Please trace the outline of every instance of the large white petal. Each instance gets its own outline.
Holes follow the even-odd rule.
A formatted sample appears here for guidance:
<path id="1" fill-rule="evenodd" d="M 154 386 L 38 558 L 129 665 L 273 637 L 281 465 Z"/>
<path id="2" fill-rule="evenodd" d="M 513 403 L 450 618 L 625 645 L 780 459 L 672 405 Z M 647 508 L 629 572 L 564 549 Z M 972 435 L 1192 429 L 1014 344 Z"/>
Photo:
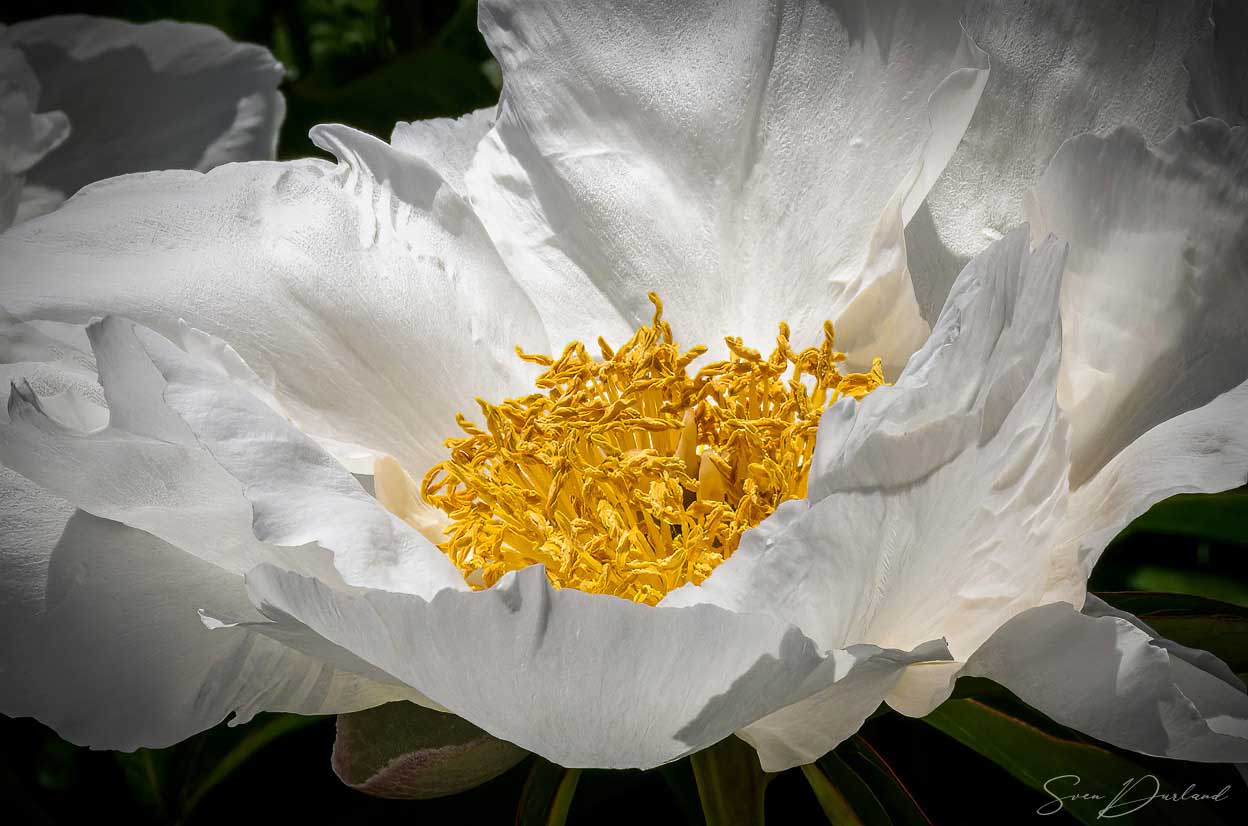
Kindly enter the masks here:
<path id="1" fill-rule="evenodd" d="M 37 194 L 41 188 L 26 186 L 26 171 L 67 138 L 69 131 L 68 119 L 62 111 L 40 111 L 40 84 L 21 51 L 0 45 L 0 232 L 35 210 L 35 195 L 27 196 L 27 189 Z"/>
<path id="2" fill-rule="evenodd" d="M 0 711 L 10 716 L 35 716 L 71 742 L 101 748 L 166 747 L 232 716 L 242 723 L 261 710 L 324 714 L 354 711 L 396 699 L 413 699 L 414 692 L 392 682 L 380 682 L 333 668 L 264 636 L 239 628 L 208 630 L 198 616 L 196 608 L 249 612 L 242 579 L 198 560 L 146 533 L 79 512 L 68 519 L 54 547 L 44 545 L 53 531 L 34 531 L 32 513 L 65 517 L 65 507 L 52 505 L 45 493 L 28 484 L 21 489 L 5 484 L 5 520 L 16 514 L 21 529 L 0 536 L 5 598 L 1 611 L 5 632 L 0 637 Z"/>
<path id="3" fill-rule="evenodd" d="M 1211 49 L 1208 0 L 1106 0 L 1090 5 L 1051 0 L 974 0 L 966 4 L 963 20 L 969 34 L 988 54 L 992 72 L 964 139 L 905 235 L 916 289 L 926 317 L 934 318 L 952 281 L 965 263 L 993 240 L 1024 221 L 1024 199 L 1064 140 L 1084 132 L 1134 125 L 1153 141 L 1192 119 L 1185 59 Z"/>
<path id="4" fill-rule="evenodd" d="M 423 701 L 418 694 L 353 658 L 346 664 L 355 670 L 340 670 L 244 629 L 208 632 L 195 609 L 211 605 L 218 611 L 250 612 L 241 577 L 201 561 L 147 534 L 82 512 L 9 469 L 0 466 L 0 638 L 0 714 L 36 717 L 73 742 L 100 748 L 166 747 L 232 715 L 240 723 L 260 710 L 332 713 L 351 711 L 399 698 Z M 15 367 L 44 366 L 38 387 L 53 394 L 41 400 L 46 404 L 66 395 L 57 381 L 73 385 L 85 370 L 82 353 L 67 359 L 67 348 L 20 324 L 10 323 L 0 333 L 0 355 L 24 357 Z M 61 413 L 73 410 L 64 402 Z"/>
<path id="5" fill-rule="evenodd" d="M 926 332 L 913 303 L 900 231 L 957 144 L 985 81 L 985 57 L 964 34 L 950 5 L 915 2 L 773 3 L 762 0 L 535 3 L 489 0 L 480 6 L 480 26 L 503 69 L 504 91 L 496 127 L 483 142 L 467 178 L 477 209 L 557 341 L 598 336 L 621 340 L 650 315 L 646 292 L 657 290 L 681 339 L 721 348 L 723 335 L 740 335 L 755 346 L 769 348 L 781 318 L 790 321 L 800 341 L 814 340 L 825 317 L 836 320 L 841 341 L 852 351 L 873 351 L 898 368 Z"/>
<path id="6" fill-rule="evenodd" d="M 1083 614 L 1064 602 L 1037 607 L 1010 620 L 969 659 L 964 673 L 991 678 L 1055 720 L 1117 746 L 1152 755 L 1207 762 L 1248 762 L 1248 697 L 1238 680 L 1228 681 L 1225 666 L 1215 660 L 1216 667 L 1187 650 L 1159 638 L 1135 618 L 1113 610 L 1094 600 Z"/>
<path id="7" fill-rule="evenodd" d="M 69 195 L 90 182 L 127 173 L 174 168 L 206 170 L 227 162 L 273 158 L 286 105 L 277 87 L 283 77 L 283 68 L 264 47 L 232 42 L 221 32 L 209 26 L 165 21 L 138 25 L 117 20 L 79 16 L 47 17 L 17 24 L 0 31 L 0 46 L 22 51 L 42 85 L 38 108 L 61 110 L 68 116 L 73 129 L 69 139 L 30 172 L 29 181 Z"/>
<path id="8" fill-rule="evenodd" d="M 252 600 L 271 622 L 248 627 L 291 640 L 301 631 L 314 651 L 318 641 L 347 649 L 494 735 L 569 767 L 648 768 L 706 747 L 759 718 L 832 687 L 844 687 L 834 711 L 847 737 L 878 704 L 887 688 L 880 675 L 896 674 L 904 663 L 927 657 L 948 658 L 947 649 L 935 642 L 912 654 L 860 645 L 855 651 L 821 651 L 797 629 L 766 615 L 739 614 L 706 604 L 687 608 L 652 608 L 610 596 L 552 589 L 540 565 L 508 574 L 494 587 L 483 592 L 443 591 L 431 600 L 377 590 L 353 596 L 271 566 L 262 566 L 247 576 Z M 766 744 L 759 752 L 770 770 L 787 768 L 809 758 L 799 747 L 786 748 L 770 739 L 772 727 L 765 725 L 757 734 Z"/>
<path id="9" fill-rule="evenodd" d="M 13 229 L 0 238 L 0 303 L 19 317 L 83 323 L 100 314 L 124 314 L 177 340 L 184 332 L 179 320 L 228 342 L 267 385 L 285 410 L 309 432 L 394 455 L 410 468 L 421 469 L 442 459 L 441 441 L 455 432 L 454 413 L 472 409 L 474 397 L 505 398 L 528 391 L 531 373 L 511 351 L 516 343 L 531 351 L 546 351 L 547 343 L 538 317 L 503 265 L 470 209 L 426 163 L 350 129 L 318 127 L 316 139 L 343 159 L 337 166 L 318 161 L 228 165 L 210 173 L 174 172 L 123 177 L 90 186 L 55 213 Z"/>
<path id="10" fill-rule="evenodd" d="M 358 481 L 323 449 L 240 384 L 214 370 L 212 364 L 180 350 L 144 330 L 135 366 L 160 375 L 164 410 L 193 436 L 194 441 L 243 494 L 255 538 L 267 546 L 293 549 L 314 543 L 332 552 L 334 565 L 350 585 L 369 586 L 430 596 L 445 588 L 467 590 L 467 586 L 448 558 L 419 533 L 388 512 L 361 487 Z"/>
<path id="11" fill-rule="evenodd" d="M 41 100 L 39 81 L 22 52 L 5 45 L 0 33 L 0 168 L 15 173 L 24 173 L 65 140 L 69 133 L 68 119 L 63 112 L 51 111 Z"/>
<path id="12" fill-rule="evenodd" d="M 1119 531 L 1155 503 L 1178 493 L 1214 493 L 1243 485 L 1248 478 L 1248 381 L 1201 407 L 1158 425 L 1120 452 L 1087 483 L 1071 493 L 1067 523 L 1064 530 L 1070 540 L 1060 564 L 1086 580 L 1103 550 Z"/>
<path id="13" fill-rule="evenodd" d="M 906 650 L 928 639 L 945 637 L 955 657 L 964 658 L 1012 615 L 1036 605 L 1050 584 L 1050 553 L 1062 524 L 1067 486 L 1067 425 L 1054 394 L 1061 351 L 1057 304 L 1065 247 L 1052 239 L 1031 252 L 1025 227 L 989 248 L 962 273 L 926 346 L 913 356 L 895 386 L 878 389 L 861 401 L 841 400 L 824 414 L 819 431 L 807 500 L 788 502 L 743 539 L 740 548 L 698 588 L 687 587 L 668 596 L 666 604 L 706 600 L 737 609 L 776 612 L 828 648 L 864 642 Z"/>
<path id="14" fill-rule="evenodd" d="M 132 322 L 112 318 L 92 325 L 89 331 L 108 409 L 104 416 L 91 412 L 91 401 L 71 395 L 75 384 L 60 392 L 41 394 L 26 378 L 15 384 L 7 405 L 8 420 L 0 423 L 0 462 L 88 512 L 144 530 L 237 576 L 264 560 L 327 576 L 334 574 L 326 555 L 313 549 L 282 549 L 267 547 L 256 541 L 250 526 L 254 517 L 238 481 L 225 472 L 163 401 L 164 381 L 151 365 Z M 25 371 L 34 366 L 56 368 L 55 361 L 34 365 L 29 360 L 7 368 Z M 96 417 L 108 424 L 100 429 L 82 429 Z M 52 376 L 82 378 L 62 366 Z M 156 337 L 142 331 L 157 346 Z"/>
<path id="15" fill-rule="evenodd" d="M 1151 147 L 1137 131 L 1119 130 L 1104 136 L 1085 135 L 1064 144 L 1037 187 L 1030 210 L 1037 232 L 1052 232 L 1069 241 L 1071 249 L 1062 298 L 1063 346 L 1061 401 L 1071 415 L 1073 438 L 1072 485 L 1082 484 L 1116 454 L 1156 424 L 1204 404 L 1248 378 L 1248 211 L 1248 127 L 1230 128 L 1216 120 L 1203 120 L 1176 130 L 1162 142 Z"/>
<path id="16" fill-rule="evenodd" d="M 437 118 L 396 124 L 392 132 L 390 142 L 397 149 L 420 158 L 429 163 L 448 184 L 458 191 L 464 192 L 464 175 L 471 164 L 478 145 L 492 127 L 495 119 L 495 109 L 491 107 L 472 112 L 457 118 Z"/>

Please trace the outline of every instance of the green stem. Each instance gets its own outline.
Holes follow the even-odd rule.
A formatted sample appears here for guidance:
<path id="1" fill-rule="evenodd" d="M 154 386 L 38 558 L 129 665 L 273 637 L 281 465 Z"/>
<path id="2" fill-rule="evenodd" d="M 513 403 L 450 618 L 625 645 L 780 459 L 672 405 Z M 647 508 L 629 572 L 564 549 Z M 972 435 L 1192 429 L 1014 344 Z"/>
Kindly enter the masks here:
<path id="1" fill-rule="evenodd" d="M 766 787 L 772 777 L 762 770 L 755 750 L 737 737 L 731 736 L 709 748 L 694 754 L 690 758 L 707 826 L 764 826 L 764 799 Z"/>
<path id="2" fill-rule="evenodd" d="M 548 826 L 563 826 L 567 818 L 581 773 L 581 769 L 571 769 L 566 772 L 559 784 L 551 804 L 547 822 Z"/>

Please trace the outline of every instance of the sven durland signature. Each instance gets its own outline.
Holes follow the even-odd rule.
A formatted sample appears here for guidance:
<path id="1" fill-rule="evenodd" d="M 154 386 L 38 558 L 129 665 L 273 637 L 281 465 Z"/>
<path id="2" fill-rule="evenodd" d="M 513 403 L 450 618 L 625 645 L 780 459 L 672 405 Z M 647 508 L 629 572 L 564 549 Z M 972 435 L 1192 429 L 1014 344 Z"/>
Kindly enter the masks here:
<path id="1" fill-rule="evenodd" d="M 1159 779 L 1151 774 L 1128 778 L 1117 791 L 1111 794 L 1076 790 L 1082 780 L 1078 774 L 1067 774 L 1050 778 L 1044 783 L 1043 790 L 1051 799 L 1035 811 L 1040 815 L 1051 815 L 1062 811 L 1068 801 L 1093 801 L 1106 803 L 1097 812 L 1097 819 L 1111 819 L 1131 814 L 1155 802 L 1178 803 L 1212 803 L 1226 801 L 1230 795 L 1230 786 L 1226 785 L 1215 793 L 1200 792 L 1193 783 L 1181 792 L 1162 792 Z"/>

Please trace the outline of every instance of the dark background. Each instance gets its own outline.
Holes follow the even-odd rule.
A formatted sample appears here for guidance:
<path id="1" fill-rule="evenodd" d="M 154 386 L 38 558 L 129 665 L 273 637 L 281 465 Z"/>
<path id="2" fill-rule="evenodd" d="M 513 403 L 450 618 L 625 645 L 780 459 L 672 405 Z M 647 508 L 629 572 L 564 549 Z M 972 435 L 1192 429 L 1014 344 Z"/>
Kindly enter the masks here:
<path id="1" fill-rule="evenodd" d="M 531 761 L 468 793 L 432 801 L 403 802 L 369 798 L 343 785 L 330 770 L 334 720 L 265 715 L 237 730 L 223 726 L 171 749 L 125 755 L 75 748 L 35 721 L 0 718 L 0 820 L 12 823 L 80 823 L 107 817 L 127 822 L 252 823 L 512 823 Z M 317 153 L 306 133 L 316 123 L 339 121 L 387 139 L 395 122 L 459 114 L 497 102 L 499 72 L 476 28 L 473 0 L 263 0 L 254 3 L 219 0 L 119 0 L 75 3 L 8 0 L 0 14 L 5 23 L 56 13 L 88 13 L 141 21 L 164 18 L 210 23 L 236 39 L 266 45 L 288 69 L 283 91 L 289 106 L 278 153 L 283 159 Z M 1093 591 L 1162 591 L 1198 595 L 1248 607 L 1248 495 L 1243 490 L 1209 497 L 1180 497 L 1160 505 L 1119 536 L 1091 579 Z M 866 723 L 860 735 L 889 765 L 935 824 L 1075 823 L 1067 814 L 1040 819 L 1033 811 L 1048 799 L 933 727 L 886 712 Z M 572 808 L 571 823 L 702 823 L 688 760 L 651 772 L 584 772 Z M 1184 779 L 1204 790 L 1232 783 L 1231 802 L 1207 805 L 1200 815 L 1235 824 L 1248 814 L 1248 788 L 1231 768 L 1143 760 L 1182 789 Z M 767 797 L 770 823 L 825 822 L 800 771 L 790 771 L 773 779 Z M 286 730 L 222 772 L 222 755 L 237 755 L 240 742 L 267 725 Z M 1158 805 L 1119 823 L 1195 822 L 1196 812 Z M 184 800 L 202 788 L 198 804 L 186 814 Z M 1237 639 L 1226 643 L 1245 656 L 1245 643 Z"/>

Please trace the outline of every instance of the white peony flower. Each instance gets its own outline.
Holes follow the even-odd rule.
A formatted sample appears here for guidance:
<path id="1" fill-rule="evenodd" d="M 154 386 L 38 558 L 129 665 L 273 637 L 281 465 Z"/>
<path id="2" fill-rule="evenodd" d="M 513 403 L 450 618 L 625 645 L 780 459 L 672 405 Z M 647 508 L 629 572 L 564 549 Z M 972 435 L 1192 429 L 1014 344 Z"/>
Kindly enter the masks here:
<path id="1" fill-rule="evenodd" d="M 71 741 L 116 749 L 168 745 L 220 721 L 265 709 L 331 714 L 402 698 L 448 711 L 563 766 L 651 767 L 738 733 L 770 771 L 812 761 L 852 734 L 881 701 L 914 716 L 938 706 L 959 674 L 989 676 L 1059 722 L 1125 748 L 1192 761 L 1248 761 L 1248 694 L 1217 658 L 1172 643 L 1085 593 L 1088 575 L 1109 539 L 1151 504 L 1179 491 L 1224 491 L 1248 477 L 1248 271 L 1248 133 L 1208 119 L 1180 128 L 1154 146 L 1130 129 L 1065 141 L 1022 206 L 1031 226 L 1011 229 L 968 263 L 948 292 L 908 266 L 903 232 L 957 148 L 989 79 L 988 59 L 943 3 L 522 2 L 485 0 L 479 23 L 504 72 L 500 106 L 460 118 L 398 125 L 389 144 L 342 126 L 318 126 L 312 139 L 337 158 L 123 177 L 88 186 L 56 212 L 0 236 L 4 377 L 16 380 L 0 435 L 1 484 L 0 712 L 38 717 Z M 712 349 L 689 369 L 729 357 L 708 384 L 682 377 L 677 355 L 700 343 Z M 1030 107 L 1034 78 L 1007 75 L 993 97 Z M 602 368 L 567 343 L 618 346 Z M 1092 74 L 1102 61 L 1075 55 L 1067 64 Z M 806 373 L 804 390 L 784 382 L 796 362 Z M 1005 196 L 967 192 L 966 209 Z M 375 498 L 351 474 L 375 472 Z M 943 304 L 930 329 L 922 310 Z"/>
<path id="2" fill-rule="evenodd" d="M 272 159 L 285 110 L 284 100 L 277 88 L 284 70 L 262 46 L 236 43 L 209 26 L 164 21 L 140 25 L 105 18 L 58 15 L 0 28 L 0 228 L 49 212 L 84 185 L 105 178 L 141 171 L 183 168 L 205 171 L 226 162 Z"/>

